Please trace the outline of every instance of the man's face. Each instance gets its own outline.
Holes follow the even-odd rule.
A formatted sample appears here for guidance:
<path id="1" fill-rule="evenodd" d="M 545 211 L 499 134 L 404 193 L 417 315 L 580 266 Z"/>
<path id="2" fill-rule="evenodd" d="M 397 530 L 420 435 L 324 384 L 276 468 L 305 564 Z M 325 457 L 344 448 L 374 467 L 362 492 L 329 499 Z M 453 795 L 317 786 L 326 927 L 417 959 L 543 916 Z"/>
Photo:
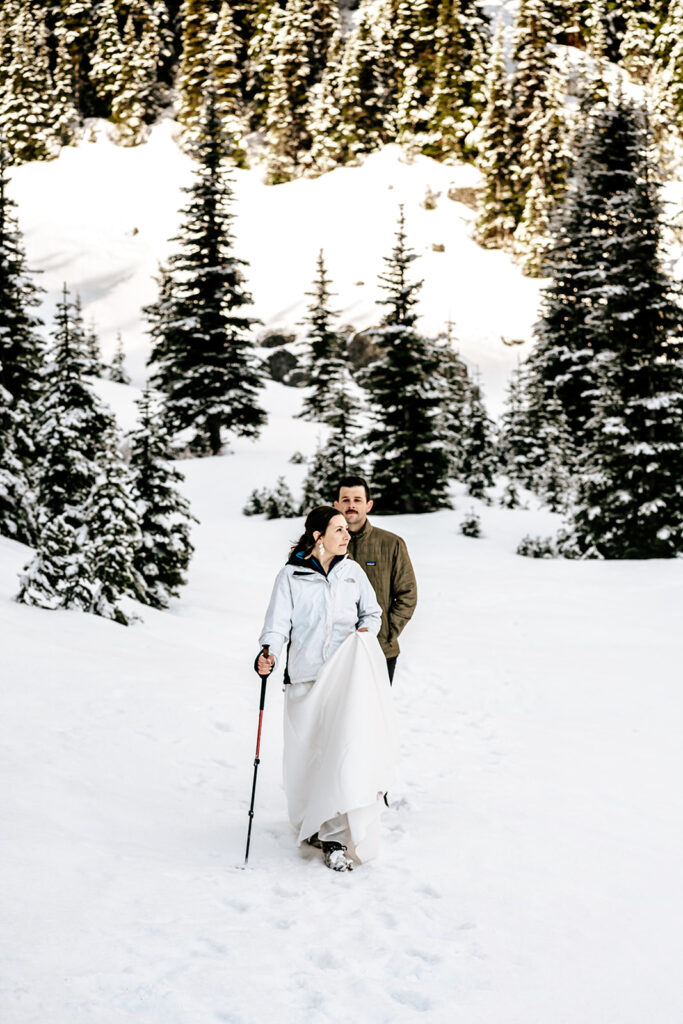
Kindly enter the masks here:
<path id="1" fill-rule="evenodd" d="M 367 501 L 364 487 L 344 487 L 340 488 L 338 500 L 334 502 L 334 506 L 345 516 L 349 531 L 353 533 L 361 529 L 373 505 L 372 500 Z"/>

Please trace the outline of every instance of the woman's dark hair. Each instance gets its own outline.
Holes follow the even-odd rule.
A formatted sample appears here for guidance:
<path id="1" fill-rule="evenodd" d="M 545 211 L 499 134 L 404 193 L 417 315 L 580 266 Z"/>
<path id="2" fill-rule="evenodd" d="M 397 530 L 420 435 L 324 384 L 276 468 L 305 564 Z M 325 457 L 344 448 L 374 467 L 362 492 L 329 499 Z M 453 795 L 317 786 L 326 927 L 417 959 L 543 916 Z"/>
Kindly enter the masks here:
<path id="1" fill-rule="evenodd" d="M 315 544 L 314 532 L 325 533 L 332 518 L 343 513 L 331 506 L 319 506 L 312 509 L 307 515 L 304 526 L 304 532 L 290 551 L 290 555 L 299 552 L 310 552 Z"/>

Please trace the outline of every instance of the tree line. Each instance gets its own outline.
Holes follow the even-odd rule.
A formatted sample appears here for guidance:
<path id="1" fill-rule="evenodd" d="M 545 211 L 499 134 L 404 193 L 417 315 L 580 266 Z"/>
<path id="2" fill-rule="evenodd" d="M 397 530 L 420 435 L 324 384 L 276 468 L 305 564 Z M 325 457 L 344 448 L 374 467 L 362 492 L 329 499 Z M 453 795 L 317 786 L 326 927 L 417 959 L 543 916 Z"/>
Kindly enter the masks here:
<path id="1" fill-rule="evenodd" d="M 477 237 L 483 245 L 508 247 L 518 256 L 526 273 L 538 275 L 548 242 L 553 208 L 566 190 L 569 170 L 589 112 L 607 98 L 607 62 L 617 62 L 646 92 L 652 132 L 665 159 L 683 131 L 683 0 L 615 3 L 610 0 L 520 0 L 513 27 L 506 34 L 501 17 L 496 29 L 477 0 L 184 0 L 5 0 L 0 11 L 0 130 L 14 162 L 48 158 L 79 137 L 87 117 L 107 117 L 120 144 L 138 145 L 162 111 L 172 109 L 188 146 L 200 130 L 204 95 L 211 88 L 220 120 L 233 139 L 232 159 L 241 166 L 254 159 L 263 160 L 267 181 L 277 183 L 354 162 L 385 143 L 395 142 L 439 160 L 475 160 L 485 177 Z M 586 53 L 579 70 L 567 64 L 563 45 Z"/>

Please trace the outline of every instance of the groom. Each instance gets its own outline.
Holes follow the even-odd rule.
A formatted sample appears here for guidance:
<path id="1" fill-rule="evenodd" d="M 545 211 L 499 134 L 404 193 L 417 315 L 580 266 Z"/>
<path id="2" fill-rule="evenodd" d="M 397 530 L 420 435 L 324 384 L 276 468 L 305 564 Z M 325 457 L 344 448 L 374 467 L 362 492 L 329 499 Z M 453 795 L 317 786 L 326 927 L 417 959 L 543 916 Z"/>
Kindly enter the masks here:
<path id="1" fill-rule="evenodd" d="M 361 476 L 346 476 L 339 483 L 334 507 L 344 514 L 351 537 L 347 553 L 365 569 L 383 613 L 378 639 L 386 658 L 390 681 L 392 682 L 399 653 L 398 637 L 414 612 L 417 601 L 417 588 L 413 570 L 404 540 L 396 535 L 373 525 L 367 517 L 373 506 L 368 483 Z"/>

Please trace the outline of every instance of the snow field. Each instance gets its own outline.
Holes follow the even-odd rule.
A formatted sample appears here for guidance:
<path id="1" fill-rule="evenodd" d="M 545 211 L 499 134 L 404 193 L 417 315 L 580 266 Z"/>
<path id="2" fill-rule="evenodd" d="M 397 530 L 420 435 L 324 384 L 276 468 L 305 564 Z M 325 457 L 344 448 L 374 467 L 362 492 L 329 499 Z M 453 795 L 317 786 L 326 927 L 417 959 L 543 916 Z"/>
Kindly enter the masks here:
<path id="1" fill-rule="evenodd" d="M 363 331 L 380 319 L 378 277 L 393 246 L 400 204 L 405 204 L 407 237 L 420 258 L 415 265 L 415 276 L 425 280 L 419 309 L 421 330 L 437 335 L 453 319 L 456 344 L 471 367 L 481 371 L 487 405 L 495 415 L 501 410 L 507 378 L 519 355 L 527 351 L 538 306 L 539 282 L 524 278 L 505 253 L 480 249 L 470 238 L 474 211 L 448 197 L 449 187 L 470 188 L 478 183 L 477 173 L 468 165 L 445 166 L 421 155 L 411 161 L 394 144 L 368 157 L 361 167 L 337 169 L 317 179 L 303 179 L 275 187 L 263 185 L 259 171 L 234 171 L 236 256 L 249 262 L 245 272 L 262 328 L 301 332 L 319 249 L 323 247 L 341 321 Z M 91 123 L 92 141 L 65 148 L 54 162 L 25 164 L 12 172 L 11 195 L 16 200 L 30 267 L 40 273 L 39 282 L 48 292 L 41 312 L 49 330 L 63 282 L 81 295 L 86 323 L 94 318 L 106 359 L 111 358 L 120 331 L 134 385 L 144 386 L 149 345 L 141 309 L 156 298 L 157 265 L 171 253 L 184 199 L 181 189 L 191 181 L 192 161 L 177 148 L 175 123 L 167 118 L 154 127 L 148 144 L 126 149 L 109 142 L 103 121 Z M 438 195 L 436 210 L 425 210 L 422 205 L 427 189 Z M 508 348 L 500 337 L 524 340 L 525 346 Z M 445 246 L 445 252 L 433 251 L 432 244 Z"/>
<path id="2" fill-rule="evenodd" d="M 277 677 L 269 682 L 250 863 L 242 872 L 260 687 L 251 667 L 272 581 L 301 525 L 300 518 L 268 522 L 239 514 L 247 492 L 284 472 L 296 494 L 306 468 L 285 462 L 293 450 L 313 451 L 316 428 L 293 418 L 301 393 L 270 383 L 265 400 L 272 418 L 260 443 L 236 442 L 234 455 L 181 463 L 194 512 L 200 519 L 189 586 L 169 613 L 141 609 L 144 621 L 127 629 L 91 616 L 26 608 L 11 601 L 27 549 L 0 540 L 0 673 L 3 678 L 0 819 L 9 825 L 3 840 L 2 1019 L 11 1024 L 121 1024 L 260 1024 L 264 1021 L 459 1022 L 463 1024 L 643 1024 L 678 1024 L 681 1006 L 676 973 L 683 907 L 680 885 L 683 756 L 678 721 L 680 562 L 604 564 L 521 559 L 512 552 L 523 533 L 550 533 L 558 521 L 546 512 L 485 507 L 456 493 L 457 510 L 380 521 L 406 538 L 418 574 L 420 605 L 405 634 L 394 689 L 402 737 L 401 781 L 384 816 L 381 858 L 345 876 L 326 871 L 316 850 L 297 850 L 287 819 L 281 780 L 282 693 Z M 483 539 L 462 538 L 457 525 L 472 505 L 481 514 Z"/>

